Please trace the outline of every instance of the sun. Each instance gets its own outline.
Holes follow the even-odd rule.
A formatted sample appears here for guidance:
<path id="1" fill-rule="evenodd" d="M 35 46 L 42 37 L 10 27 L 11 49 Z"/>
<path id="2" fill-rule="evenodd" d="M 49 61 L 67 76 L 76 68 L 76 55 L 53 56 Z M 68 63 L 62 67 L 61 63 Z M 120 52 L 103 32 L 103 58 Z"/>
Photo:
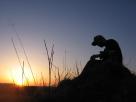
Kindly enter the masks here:
<path id="1" fill-rule="evenodd" d="M 19 86 L 24 86 L 29 84 L 33 81 L 30 70 L 28 69 L 30 68 L 24 68 L 24 74 L 22 74 L 22 69 L 18 67 L 14 68 L 12 70 L 12 80 L 14 83 L 15 84 Z"/>

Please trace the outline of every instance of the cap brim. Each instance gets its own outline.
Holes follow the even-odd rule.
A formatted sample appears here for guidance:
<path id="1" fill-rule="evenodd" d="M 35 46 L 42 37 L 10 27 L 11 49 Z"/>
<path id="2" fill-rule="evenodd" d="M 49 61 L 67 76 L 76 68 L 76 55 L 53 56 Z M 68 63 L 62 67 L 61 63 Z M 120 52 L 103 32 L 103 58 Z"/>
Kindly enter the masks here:
<path id="1" fill-rule="evenodd" d="M 96 42 L 92 42 L 92 45 L 95 46 L 96 46 Z"/>

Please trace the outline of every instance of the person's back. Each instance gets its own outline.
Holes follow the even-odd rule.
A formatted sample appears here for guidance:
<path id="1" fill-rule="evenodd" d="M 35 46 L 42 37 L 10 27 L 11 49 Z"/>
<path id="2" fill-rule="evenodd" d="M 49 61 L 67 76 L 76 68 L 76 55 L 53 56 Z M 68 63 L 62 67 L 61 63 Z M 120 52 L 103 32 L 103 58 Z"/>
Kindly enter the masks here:
<path id="1" fill-rule="evenodd" d="M 103 59 L 104 60 L 110 59 L 114 61 L 115 62 L 121 63 L 122 65 L 122 58 L 123 60 L 121 50 L 118 43 L 114 40 L 112 39 L 108 39 L 110 40 L 106 40 L 105 44 L 105 48 L 104 51 L 103 51 L 101 56 Z"/>

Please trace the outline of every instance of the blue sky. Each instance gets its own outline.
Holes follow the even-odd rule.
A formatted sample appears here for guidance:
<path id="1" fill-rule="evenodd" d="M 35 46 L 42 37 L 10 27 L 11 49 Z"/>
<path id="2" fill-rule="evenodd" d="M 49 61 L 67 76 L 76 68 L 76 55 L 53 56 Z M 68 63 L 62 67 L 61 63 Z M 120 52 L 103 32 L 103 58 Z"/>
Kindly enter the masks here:
<path id="1" fill-rule="evenodd" d="M 124 63 L 131 69 L 136 71 L 135 67 L 136 53 L 136 48 L 135 44 L 136 38 L 136 0 L 0 0 L 0 47 L 1 51 L 0 58 L 1 56 L 0 62 L 2 73 L 6 70 L 2 68 L 8 67 L 6 71 L 10 70 L 10 66 L 15 66 L 13 65 L 18 64 L 17 60 L 11 41 L 11 37 L 14 38 L 17 48 L 18 48 L 21 59 L 24 60 L 24 56 L 20 47 L 12 25 L 15 25 L 15 28 L 22 40 L 25 48 L 27 52 L 28 56 L 33 67 L 41 67 L 37 70 L 40 71 L 46 70 L 47 62 L 43 41 L 45 39 L 50 48 L 52 41 L 55 45 L 55 56 L 54 62 L 57 66 L 61 66 L 65 55 L 65 49 L 66 51 L 67 61 L 67 65 L 72 68 L 76 61 L 78 62 L 82 61 L 83 67 L 89 59 L 92 54 L 96 53 L 100 50 L 103 50 L 96 47 L 92 47 L 91 45 L 94 35 L 101 34 L 107 38 L 112 38 L 116 39 L 119 43 L 121 47 L 123 53 L 124 59 Z M 35 73 L 37 68 L 34 68 Z"/>

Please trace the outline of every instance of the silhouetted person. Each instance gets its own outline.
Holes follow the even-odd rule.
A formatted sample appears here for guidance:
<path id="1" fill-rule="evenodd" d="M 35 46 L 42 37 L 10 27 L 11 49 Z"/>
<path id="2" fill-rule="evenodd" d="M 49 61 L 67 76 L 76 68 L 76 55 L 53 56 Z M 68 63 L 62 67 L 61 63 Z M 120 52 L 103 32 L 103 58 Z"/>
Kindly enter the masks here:
<path id="1" fill-rule="evenodd" d="M 98 67 L 102 65 L 102 66 L 109 65 L 111 67 L 113 65 L 122 65 L 120 66 L 124 65 L 122 63 L 122 55 L 121 50 L 118 43 L 115 40 L 111 39 L 106 40 L 103 36 L 99 35 L 98 35 L 94 37 L 94 41 L 92 43 L 93 46 L 97 46 L 96 45 L 100 47 L 105 47 L 104 50 L 105 51 L 100 51 L 100 54 L 94 55 L 90 57 L 92 58 L 88 61 L 80 75 L 80 78 L 84 79 L 88 80 L 86 79 L 90 80 L 89 78 L 90 76 L 90 79 L 92 74 L 89 73 L 93 73 L 94 70 L 97 70 L 97 68 L 99 69 Z"/>
<path id="2" fill-rule="evenodd" d="M 106 40 L 103 36 L 99 35 L 98 35 L 94 37 L 94 41 L 92 43 L 93 46 L 97 46 L 96 45 L 100 47 L 105 47 L 104 51 L 100 51 L 100 54 L 94 55 L 91 57 L 91 60 L 96 60 L 96 58 L 97 58 L 102 61 L 111 60 L 109 61 L 116 62 L 122 64 L 122 58 L 123 60 L 122 55 L 122 53 L 118 43 L 114 39 L 110 39 Z"/>

